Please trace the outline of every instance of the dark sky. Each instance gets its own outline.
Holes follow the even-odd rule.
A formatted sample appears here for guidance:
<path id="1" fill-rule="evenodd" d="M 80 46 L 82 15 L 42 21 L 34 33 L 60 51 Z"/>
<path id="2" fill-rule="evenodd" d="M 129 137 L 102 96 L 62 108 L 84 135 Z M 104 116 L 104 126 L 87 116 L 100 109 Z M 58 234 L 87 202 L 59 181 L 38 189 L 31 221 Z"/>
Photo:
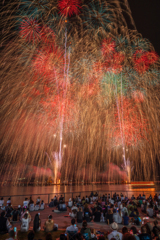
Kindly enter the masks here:
<path id="1" fill-rule="evenodd" d="M 133 19 L 134 19 L 137 30 L 141 33 L 143 37 L 149 39 L 149 40 L 153 45 L 157 53 L 160 55 L 160 0 L 128 0 L 132 13 Z"/>

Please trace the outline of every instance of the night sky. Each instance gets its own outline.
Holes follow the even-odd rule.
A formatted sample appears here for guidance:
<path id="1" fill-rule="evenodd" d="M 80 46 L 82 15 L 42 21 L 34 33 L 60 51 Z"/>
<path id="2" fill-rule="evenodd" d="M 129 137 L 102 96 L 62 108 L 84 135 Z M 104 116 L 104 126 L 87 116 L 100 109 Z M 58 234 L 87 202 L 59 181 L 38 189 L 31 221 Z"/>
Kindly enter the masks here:
<path id="1" fill-rule="evenodd" d="M 132 12 L 132 16 L 135 22 L 138 32 L 140 32 L 144 38 L 147 38 L 153 45 L 157 53 L 160 55 L 160 0 L 128 0 L 129 5 Z"/>

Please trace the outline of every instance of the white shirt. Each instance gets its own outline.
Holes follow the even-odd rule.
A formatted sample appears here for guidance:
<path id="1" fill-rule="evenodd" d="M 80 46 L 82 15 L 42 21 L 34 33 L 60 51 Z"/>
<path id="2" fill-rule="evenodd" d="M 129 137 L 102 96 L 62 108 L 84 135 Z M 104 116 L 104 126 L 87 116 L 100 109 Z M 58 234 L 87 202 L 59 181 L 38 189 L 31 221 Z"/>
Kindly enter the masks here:
<path id="1" fill-rule="evenodd" d="M 28 200 L 24 200 L 26 201 L 23 201 L 23 207 L 27 207 L 28 208 L 29 201 Z"/>
<path id="2" fill-rule="evenodd" d="M 122 240 L 122 235 L 123 237 L 122 233 L 118 232 L 117 230 L 113 230 L 108 236 L 108 240 L 112 239 L 110 238 L 115 238 L 117 240 Z"/>
<path id="3" fill-rule="evenodd" d="M 78 211 L 78 208 L 75 206 L 74 206 L 70 209 L 73 211 L 74 210 Z"/>
<path id="4" fill-rule="evenodd" d="M 153 215 L 154 213 L 152 208 L 148 208 L 147 211 L 149 217 L 153 217 Z"/>
<path id="5" fill-rule="evenodd" d="M 118 214 L 120 213 L 113 213 L 113 221 L 119 224 L 122 223 L 122 217 Z"/>
<path id="6" fill-rule="evenodd" d="M 11 205 L 11 200 L 7 200 L 7 207 L 10 203 Z"/>
<path id="7" fill-rule="evenodd" d="M 29 227 L 30 218 L 24 219 L 26 218 L 22 218 L 21 231 L 28 231 Z"/>
<path id="8" fill-rule="evenodd" d="M 66 233 L 69 232 L 78 232 L 78 228 L 76 226 L 72 225 L 66 228 Z"/>
<path id="9" fill-rule="evenodd" d="M 1 207 L 4 203 L 4 200 L 0 200 L 0 205 Z"/>

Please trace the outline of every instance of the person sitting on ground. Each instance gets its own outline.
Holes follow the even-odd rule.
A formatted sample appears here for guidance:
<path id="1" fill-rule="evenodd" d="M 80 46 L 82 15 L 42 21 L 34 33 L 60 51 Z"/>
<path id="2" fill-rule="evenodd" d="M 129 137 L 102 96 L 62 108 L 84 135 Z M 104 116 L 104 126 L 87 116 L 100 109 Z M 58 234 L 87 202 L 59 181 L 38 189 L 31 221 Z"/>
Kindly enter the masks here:
<path id="1" fill-rule="evenodd" d="M 64 234 L 60 234 L 60 236 L 59 240 L 67 240 L 67 236 Z"/>
<path id="2" fill-rule="evenodd" d="M 64 201 L 60 201 L 58 205 L 58 210 L 61 211 L 67 211 L 67 207 Z"/>
<path id="3" fill-rule="evenodd" d="M 77 211 L 78 210 L 74 209 L 70 212 L 69 211 L 69 216 L 73 218 L 76 218 L 77 216 Z"/>
<path id="4" fill-rule="evenodd" d="M 41 222 L 39 214 L 37 213 L 35 216 L 33 224 L 33 229 L 35 233 L 40 231 L 41 229 Z"/>
<path id="5" fill-rule="evenodd" d="M 129 225 L 129 218 L 127 212 L 125 212 L 125 216 L 123 218 L 123 224 L 125 225 Z"/>
<path id="6" fill-rule="evenodd" d="M 42 199 L 40 206 L 40 210 L 44 210 L 45 208 L 45 204 L 43 200 Z"/>
<path id="7" fill-rule="evenodd" d="M 41 200 L 40 197 L 38 197 L 36 203 L 36 204 L 40 204 Z"/>
<path id="8" fill-rule="evenodd" d="M 133 225 L 130 229 L 130 233 L 134 235 L 136 239 L 137 240 L 139 240 L 138 231 L 136 227 L 134 226 Z"/>
<path id="9" fill-rule="evenodd" d="M 147 240 L 145 239 L 150 240 L 152 239 L 151 234 L 150 236 L 147 232 L 147 229 L 145 225 L 141 226 L 141 234 L 139 234 L 139 239 L 142 240 Z"/>
<path id="10" fill-rule="evenodd" d="M 131 207 L 130 210 L 131 211 L 129 215 L 131 217 L 136 217 L 137 216 L 137 212 L 135 211 L 133 207 Z"/>
<path id="11" fill-rule="evenodd" d="M 23 216 L 24 218 L 25 213 L 28 213 L 29 214 L 29 218 L 31 218 L 30 214 L 28 212 L 27 208 L 23 208 L 21 212 L 20 221 L 22 221 Z"/>
<path id="12" fill-rule="evenodd" d="M 25 201 L 23 201 L 23 206 L 24 208 L 28 208 L 29 202 L 28 198 L 25 198 Z"/>
<path id="13" fill-rule="evenodd" d="M 3 196 L 0 201 L 0 206 L 1 208 L 4 204 Z"/>
<path id="14" fill-rule="evenodd" d="M 108 240 L 111 240 L 113 238 L 117 239 L 122 240 L 122 235 L 123 237 L 122 233 L 121 233 L 117 231 L 118 229 L 118 224 L 114 222 L 111 224 L 112 231 L 113 230 L 108 236 Z"/>
<path id="15" fill-rule="evenodd" d="M 83 215 L 82 208 L 80 206 L 77 213 L 77 223 L 82 223 L 83 219 Z"/>
<path id="16" fill-rule="evenodd" d="M 100 210 L 98 211 L 96 207 L 94 214 L 93 213 L 94 218 L 94 222 L 100 222 L 101 214 Z"/>
<path id="17" fill-rule="evenodd" d="M 74 210 L 78 211 L 78 208 L 75 203 L 74 203 L 71 209 L 73 211 Z"/>
<path id="18" fill-rule="evenodd" d="M 83 213 L 84 211 L 84 219 L 82 220 L 87 220 L 85 221 L 90 222 L 92 219 L 92 214 L 90 209 L 89 208 L 87 203 L 85 203 L 84 209 Z"/>
<path id="19" fill-rule="evenodd" d="M 52 215 L 49 215 L 49 216 L 44 225 L 44 230 L 45 232 L 49 232 L 53 231 L 54 227 L 54 221 L 52 219 Z"/>
<path id="20" fill-rule="evenodd" d="M 39 202 L 36 202 L 36 205 L 34 206 L 34 210 L 37 211 L 39 210 Z"/>
<path id="21" fill-rule="evenodd" d="M 149 205 L 146 211 L 148 216 L 151 218 L 153 218 L 154 213 L 153 208 L 151 205 Z"/>
<path id="22" fill-rule="evenodd" d="M 134 194 L 133 196 L 132 194 L 131 200 L 135 200 Z"/>
<path id="23" fill-rule="evenodd" d="M 9 238 L 5 240 L 14 240 L 15 238 L 15 233 L 12 229 L 9 233 Z"/>
<path id="24" fill-rule="evenodd" d="M 106 222 L 108 225 L 113 223 L 113 213 L 112 209 L 108 209 L 108 211 L 106 215 L 105 216 Z"/>
<path id="25" fill-rule="evenodd" d="M 113 221 L 119 224 L 123 223 L 122 222 L 122 218 L 119 213 L 119 210 L 117 209 L 118 210 L 114 209 L 113 212 Z"/>
<path id="26" fill-rule="evenodd" d="M 52 240 L 52 236 L 51 233 L 47 233 L 45 240 Z"/>
<path id="27" fill-rule="evenodd" d="M 7 202 L 7 206 L 10 206 L 11 204 L 11 198 L 8 198 Z"/>
<path id="28" fill-rule="evenodd" d="M 88 196 L 86 196 L 85 201 L 87 203 L 89 203 L 89 199 Z"/>
<path id="29" fill-rule="evenodd" d="M 97 238 L 96 234 L 96 230 L 92 228 L 91 231 L 91 238 L 92 240 L 96 240 Z"/>
<path id="30" fill-rule="evenodd" d="M 35 236 L 34 231 L 30 231 L 28 234 L 28 240 L 34 240 L 34 234 Z"/>
<path id="31" fill-rule="evenodd" d="M 23 217 L 22 220 L 21 228 L 21 232 L 27 232 L 29 228 L 29 224 L 31 220 L 31 218 L 29 216 L 28 212 L 26 212 Z"/>
<path id="32" fill-rule="evenodd" d="M 30 197 L 28 207 L 30 204 L 34 204 L 34 202 L 31 196 Z"/>
<path id="33" fill-rule="evenodd" d="M 54 199 L 51 199 L 51 202 L 49 203 L 49 207 L 53 207 L 57 205 L 54 205 Z"/>
<path id="34" fill-rule="evenodd" d="M 66 228 L 66 233 L 65 231 L 66 234 L 72 232 L 77 233 L 78 231 L 78 229 L 75 225 L 75 220 L 74 217 L 71 221 L 71 225 Z"/>
<path id="35" fill-rule="evenodd" d="M 90 228 L 87 228 L 87 222 L 85 219 L 82 224 L 82 227 L 81 231 L 80 231 L 84 238 L 88 240 L 89 239 L 91 239 L 91 232 Z"/>
<path id="36" fill-rule="evenodd" d="M 72 202 L 71 197 L 68 202 L 68 207 L 71 208 L 73 204 L 73 200 Z"/>
<path id="37" fill-rule="evenodd" d="M 160 227 L 158 226 L 158 222 L 156 219 L 154 222 L 154 226 L 152 230 L 153 233 L 155 237 L 158 237 L 160 233 Z"/>
<path id="38" fill-rule="evenodd" d="M 122 229 L 122 233 L 123 235 L 127 233 L 128 233 L 128 228 L 124 226 Z"/>
<path id="39" fill-rule="evenodd" d="M 83 206 L 85 203 L 86 202 L 84 196 L 81 201 L 82 203 Z"/>
<path id="40" fill-rule="evenodd" d="M 61 196 L 59 199 L 59 203 L 63 203 L 64 201 L 64 199 L 62 195 Z"/>

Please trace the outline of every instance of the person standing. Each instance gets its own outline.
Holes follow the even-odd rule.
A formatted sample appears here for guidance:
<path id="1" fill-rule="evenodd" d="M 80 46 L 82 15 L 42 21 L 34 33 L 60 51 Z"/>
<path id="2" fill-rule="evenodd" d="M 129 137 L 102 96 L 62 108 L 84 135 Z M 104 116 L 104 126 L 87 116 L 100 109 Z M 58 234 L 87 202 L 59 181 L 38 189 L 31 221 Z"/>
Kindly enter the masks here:
<path id="1" fill-rule="evenodd" d="M 41 215 L 37 213 L 35 216 L 33 224 L 33 228 L 34 232 L 39 232 L 41 228 L 41 221 L 39 215 Z"/>

